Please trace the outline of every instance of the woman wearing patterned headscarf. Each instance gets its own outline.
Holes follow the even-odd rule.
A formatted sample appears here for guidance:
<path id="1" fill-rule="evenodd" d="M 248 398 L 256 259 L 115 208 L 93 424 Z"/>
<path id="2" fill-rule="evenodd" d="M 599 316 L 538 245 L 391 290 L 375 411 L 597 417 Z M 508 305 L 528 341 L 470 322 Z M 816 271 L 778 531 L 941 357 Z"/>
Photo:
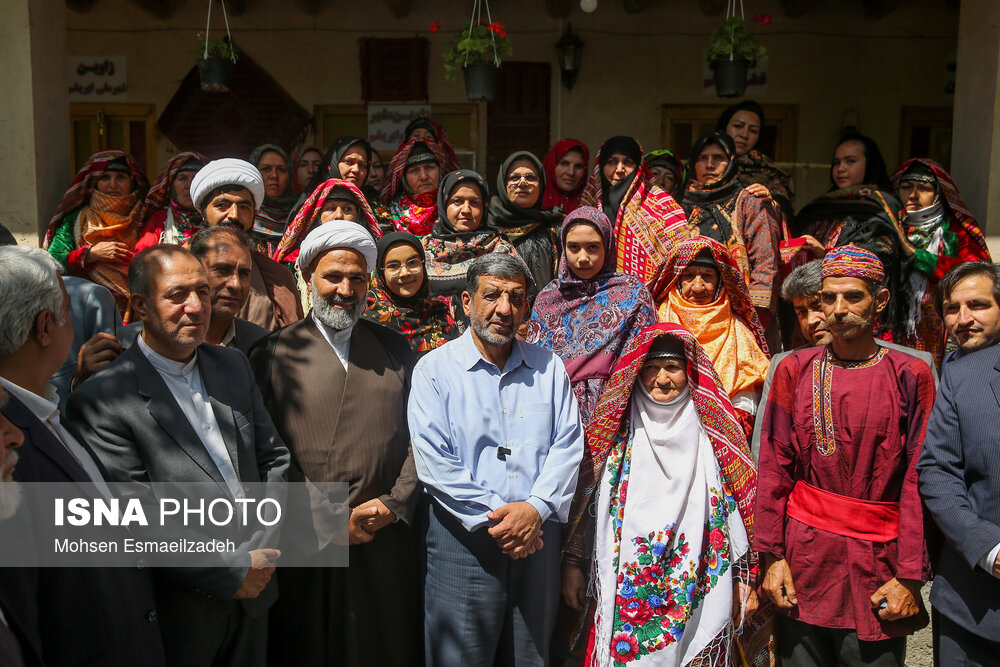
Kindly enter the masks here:
<path id="1" fill-rule="evenodd" d="M 286 150 L 274 144 L 263 144 L 252 151 L 248 160 L 262 173 L 265 187 L 265 195 L 263 203 L 256 212 L 251 232 L 251 236 L 258 251 L 266 255 L 272 255 L 287 226 L 288 217 L 298 198 L 292 189 L 292 164 Z"/>
<path id="2" fill-rule="evenodd" d="M 605 141 L 595 159 L 592 175 L 581 199 L 581 204 L 601 209 L 613 224 L 616 248 L 615 271 L 635 275 L 648 285 L 666 262 L 670 249 L 688 236 L 685 215 L 671 196 L 652 183 L 648 170 L 642 163 L 642 149 L 636 140 L 630 137 L 618 136 Z"/>
<path id="3" fill-rule="evenodd" d="M 489 190 L 487 183 L 479 174 L 471 170 L 460 170 L 449 173 L 442 179 L 437 196 L 438 217 L 430 233 L 421 240 L 426 254 L 429 287 L 432 296 L 449 298 L 452 315 L 464 331 L 469 321 L 462 308 L 461 295 L 466 286 L 466 276 L 469 265 L 479 256 L 494 252 L 517 255 L 516 250 L 500 233 L 487 225 Z"/>
<path id="4" fill-rule="evenodd" d="M 429 233 L 438 215 L 437 196 L 440 180 L 444 173 L 441 168 L 448 160 L 441 147 L 431 139 L 412 139 L 399 148 L 391 160 L 386 182 L 382 191 L 382 198 L 388 207 L 388 215 L 395 230 L 408 232 L 421 237 Z"/>
<path id="5" fill-rule="evenodd" d="M 205 227 L 205 222 L 193 203 L 190 193 L 190 185 L 194 176 L 209 160 L 198 152 L 181 152 L 168 160 L 157 180 L 150 188 L 145 199 L 143 214 L 144 223 L 139 233 L 134 251 L 138 253 L 144 248 L 163 243 L 185 244 L 201 229 Z"/>
<path id="6" fill-rule="evenodd" d="M 559 209 L 542 209 L 542 192 L 545 187 L 544 171 L 540 160 L 530 152 L 519 151 L 510 155 L 502 162 L 497 175 L 496 189 L 489 206 L 489 225 L 503 235 L 516 249 L 529 268 L 533 283 L 533 293 L 549 283 L 553 278 L 559 253 L 555 226 L 562 220 L 563 212 Z"/>
<path id="7" fill-rule="evenodd" d="M 725 134 L 713 131 L 700 136 L 692 148 L 688 169 L 691 180 L 683 194 L 681 204 L 687 216 L 692 235 L 706 236 L 726 246 L 739 267 L 748 286 L 753 304 L 766 327 L 775 308 L 775 287 L 778 275 L 778 221 L 773 208 L 764 200 L 745 189 L 737 178 L 736 150 L 732 138 Z"/>
<path id="8" fill-rule="evenodd" d="M 764 332 L 737 264 L 724 246 L 708 237 L 697 237 L 679 244 L 652 291 L 654 298 L 659 305 L 659 321 L 680 324 L 693 333 L 705 349 L 749 436 L 751 432 L 760 394 L 769 366 Z"/>
<path id="9" fill-rule="evenodd" d="M 128 300 L 127 273 L 141 222 L 142 206 L 148 187 L 145 175 L 128 153 L 114 149 L 95 153 L 76 175 L 49 223 L 43 246 L 71 275 L 84 276 L 109 289 L 114 296 L 121 312 L 126 313 Z"/>
<path id="10" fill-rule="evenodd" d="M 449 306 L 443 301 L 430 296 L 423 248 L 419 238 L 404 232 L 391 232 L 378 240 L 376 267 L 369 290 L 364 318 L 395 330 L 405 336 L 414 352 L 421 355 L 461 335 L 461 330 L 450 314 Z"/>
<path id="11" fill-rule="evenodd" d="M 937 162 L 924 158 L 914 158 L 901 165 L 892 176 L 895 192 L 906 212 L 900 216 L 907 239 L 914 248 L 912 270 L 909 276 L 911 301 L 908 305 L 906 339 L 897 342 L 910 347 L 931 352 L 937 364 L 941 364 L 948 335 L 934 305 L 934 286 L 949 270 L 966 261 L 991 261 L 983 234 L 967 207 L 953 180 Z"/>
<path id="12" fill-rule="evenodd" d="M 442 175 L 459 169 L 457 157 L 447 132 L 444 127 L 429 117 L 420 116 L 410 121 L 404 130 L 404 138 L 399 148 L 401 149 L 404 145 L 415 139 L 434 142 L 438 145 L 443 156 L 443 160 L 440 164 Z"/>
<path id="13" fill-rule="evenodd" d="M 757 480 L 748 445 L 727 395 L 699 341 L 681 326 L 663 323 L 646 328 L 635 337 L 616 366 L 587 431 L 587 447 L 570 518 L 565 554 L 581 551 L 594 565 L 594 624 L 586 664 L 608 666 L 636 662 L 643 665 L 730 665 L 766 657 L 766 627 L 758 627 L 755 587 L 756 558 L 751 549 Z"/>

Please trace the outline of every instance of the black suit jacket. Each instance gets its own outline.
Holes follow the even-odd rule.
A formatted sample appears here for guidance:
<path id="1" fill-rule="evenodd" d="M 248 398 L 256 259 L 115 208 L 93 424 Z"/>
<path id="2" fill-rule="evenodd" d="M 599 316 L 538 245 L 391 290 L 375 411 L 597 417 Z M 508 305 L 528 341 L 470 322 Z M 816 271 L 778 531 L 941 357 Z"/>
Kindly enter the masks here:
<path id="1" fill-rule="evenodd" d="M 48 568 L 41 571 L 20 568 L 18 577 L 0 576 L 3 598 L 15 607 L 13 614 L 27 620 L 29 638 L 34 634 L 30 618 L 37 612 L 37 632 L 46 666 L 91 664 L 128 666 L 165 664 L 150 571 L 133 568 Z M 67 449 L 25 405 L 11 395 L 3 414 L 24 433 L 24 443 L 18 451 L 19 459 L 13 478 L 25 482 L 65 482 L 88 483 L 89 478 Z M 37 609 L 17 611 L 15 599 L 23 599 L 26 589 Z"/>
<path id="2" fill-rule="evenodd" d="M 70 394 L 68 417 L 108 470 L 110 482 L 214 481 L 226 489 L 222 475 L 160 375 L 145 357 L 136 344 Z M 233 464 L 242 482 L 277 482 L 285 479 L 290 457 L 265 409 L 246 356 L 237 350 L 204 344 L 198 348 L 198 367 Z M 183 636 L 186 642 L 198 643 L 209 653 L 223 638 L 204 631 L 209 619 L 224 613 L 235 603 L 252 617 L 262 617 L 278 595 L 274 579 L 257 598 L 235 601 L 231 600 L 245 578 L 250 559 L 244 552 L 227 568 L 159 568 L 153 573 L 165 637 Z M 175 653 L 168 637 L 167 655 Z"/>
<path id="3" fill-rule="evenodd" d="M 925 504 L 946 539 L 941 551 L 930 600 L 935 609 L 974 634 L 1000 642 L 1000 581 L 978 566 L 979 561 L 1000 543 L 1000 445 L 997 438 L 1000 431 L 1000 346 L 993 346 L 944 365 L 940 388 L 928 425 L 918 466 L 919 488 Z"/>

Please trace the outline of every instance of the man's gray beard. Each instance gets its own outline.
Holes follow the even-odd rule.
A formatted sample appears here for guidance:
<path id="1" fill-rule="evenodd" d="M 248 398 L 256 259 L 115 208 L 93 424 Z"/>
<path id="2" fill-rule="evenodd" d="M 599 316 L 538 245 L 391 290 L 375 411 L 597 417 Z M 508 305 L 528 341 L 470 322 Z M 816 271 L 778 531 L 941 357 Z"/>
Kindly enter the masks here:
<path id="1" fill-rule="evenodd" d="M 512 329 L 511 333 L 507 336 L 498 335 L 490 331 L 488 322 L 484 322 L 476 318 L 470 318 L 472 327 L 477 336 L 483 341 L 488 344 L 497 347 L 501 347 L 506 345 L 514 339 L 516 335 L 516 329 Z"/>
<path id="2" fill-rule="evenodd" d="M 0 520 L 4 520 L 9 518 L 15 514 L 22 500 L 22 489 L 19 482 L 13 481 L 9 475 L 0 480 Z"/>
<path id="3" fill-rule="evenodd" d="M 316 316 L 323 324 L 337 331 L 341 331 L 352 328 L 362 316 L 367 306 L 367 301 L 360 299 L 351 311 L 340 308 L 334 308 L 328 300 L 318 296 L 314 286 L 313 308 Z"/>

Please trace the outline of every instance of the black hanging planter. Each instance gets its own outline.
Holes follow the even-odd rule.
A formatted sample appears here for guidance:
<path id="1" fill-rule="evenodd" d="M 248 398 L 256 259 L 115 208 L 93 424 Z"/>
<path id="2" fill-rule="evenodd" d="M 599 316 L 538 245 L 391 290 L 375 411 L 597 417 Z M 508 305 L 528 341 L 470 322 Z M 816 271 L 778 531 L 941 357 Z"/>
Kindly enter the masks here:
<path id="1" fill-rule="evenodd" d="M 725 60 L 715 60 L 712 65 L 714 74 L 717 96 L 722 97 L 738 97 L 743 95 L 747 86 L 750 62 L 744 59 Z"/>
<path id="2" fill-rule="evenodd" d="M 475 100 L 492 101 L 495 96 L 498 67 L 494 62 L 483 62 L 463 66 L 463 72 L 468 100 Z"/>
<path id="3" fill-rule="evenodd" d="M 229 93 L 233 63 L 230 58 L 220 58 L 210 57 L 206 59 L 201 57 L 197 60 L 202 91 L 216 93 Z"/>

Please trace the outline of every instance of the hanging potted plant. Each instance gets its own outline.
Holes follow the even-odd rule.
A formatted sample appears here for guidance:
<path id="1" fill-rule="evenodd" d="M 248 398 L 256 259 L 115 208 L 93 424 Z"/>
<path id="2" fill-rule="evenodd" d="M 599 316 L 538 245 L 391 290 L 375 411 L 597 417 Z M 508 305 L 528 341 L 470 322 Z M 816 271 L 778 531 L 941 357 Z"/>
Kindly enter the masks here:
<path id="1" fill-rule="evenodd" d="M 443 55 L 446 79 L 453 80 L 459 70 L 463 71 L 468 99 L 490 101 L 495 95 L 497 73 L 501 60 L 501 56 L 509 56 L 512 52 L 511 44 L 502 25 L 496 22 L 485 23 L 477 22 L 471 24 L 450 42 L 449 48 Z M 437 32 L 441 26 L 441 21 L 435 21 L 431 26 L 431 33 Z"/>
<path id="2" fill-rule="evenodd" d="M 708 60 L 714 73 L 717 95 L 721 97 L 737 97 L 743 95 L 747 85 L 748 71 L 758 60 L 766 57 L 768 51 L 750 33 L 742 17 L 731 15 L 714 31 L 711 37 Z"/>
<path id="3" fill-rule="evenodd" d="M 237 60 L 237 51 L 234 45 L 227 38 L 205 40 L 199 41 L 199 48 L 194 52 L 202 56 L 197 59 L 202 91 L 216 93 L 229 92 L 233 65 Z"/>

